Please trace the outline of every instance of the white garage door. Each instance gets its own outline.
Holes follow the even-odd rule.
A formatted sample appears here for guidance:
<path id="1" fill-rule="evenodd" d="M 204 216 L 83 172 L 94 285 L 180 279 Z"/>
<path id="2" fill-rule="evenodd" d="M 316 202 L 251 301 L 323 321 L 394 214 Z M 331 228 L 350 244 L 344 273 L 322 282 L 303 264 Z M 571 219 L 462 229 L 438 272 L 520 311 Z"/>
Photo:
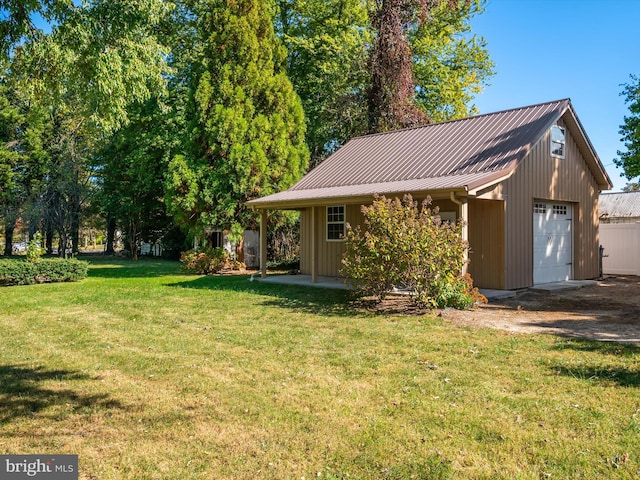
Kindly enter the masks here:
<path id="1" fill-rule="evenodd" d="M 572 278 L 572 208 L 571 204 L 553 202 L 535 201 L 533 215 L 534 223 L 534 250 L 533 254 L 534 262 L 534 284 L 538 284 L 569 280 Z"/>

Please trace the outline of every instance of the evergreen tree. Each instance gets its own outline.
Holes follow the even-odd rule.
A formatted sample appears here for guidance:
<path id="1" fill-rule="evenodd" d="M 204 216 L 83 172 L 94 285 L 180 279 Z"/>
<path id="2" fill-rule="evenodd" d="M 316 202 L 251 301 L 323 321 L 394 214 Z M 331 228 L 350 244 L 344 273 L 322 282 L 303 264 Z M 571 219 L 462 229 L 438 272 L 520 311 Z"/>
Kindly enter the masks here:
<path id="1" fill-rule="evenodd" d="M 181 222 L 196 232 L 208 227 L 225 229 L 254 226 L 256 218 L 243 204 L 248 200 L 286 189 L 306 172 L 309 154 L 304 140 L 305 128 L 302 106 L 284 69 L 285 49 L 275 35 L 272 22 L 274 6 L 266 0 L 206 0 L 198 5 L 198 33 L 203 55 L 202 72 L 192 93 L 193 124 L 188 128 L 190 148 L 182 155 L 175 156 L 170 163 L 167 184 L 167 199 L 171 210 Z"/>

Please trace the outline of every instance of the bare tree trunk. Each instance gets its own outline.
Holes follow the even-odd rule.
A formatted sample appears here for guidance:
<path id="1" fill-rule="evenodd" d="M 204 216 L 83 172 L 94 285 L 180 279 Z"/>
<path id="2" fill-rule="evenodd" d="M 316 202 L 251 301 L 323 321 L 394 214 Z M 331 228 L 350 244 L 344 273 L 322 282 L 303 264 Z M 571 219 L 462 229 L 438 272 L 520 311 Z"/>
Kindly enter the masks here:
<path id="1" fill-rule="evenodd" d="M 14 232 L 16 227 L 16 223 L 19 217 L 18 211 L 16 207 L 11 206 L 7 206 L 5 209 L 4 221 L 5 239 L 5 243 L 4 256 L 11 256 L 13 253 L 13 248 Z"/>
<path id="2" fill-rule="evenodd" d="M 115 240 L 116 226 L 116 222 L 114 217 L 110 214 L 108 214 L 107 219 L 107 230 L 106 245 L 105 254 L 110 255 L 114 255 L 115 253 L 114 246 Z"/>
<path id="3" fill-rule="evenodd" d="M 129 225 L 128 231 L 130 251 L 132 260 L 137 261 L 138 257 L 137 225 L 134 221 L 130 220 Z"/>
<path id="4" fill-rule="evenodd" d="M 72 254 L 75 255 L 79 252 L 79 241 L 80 219 L 81 198 L 79 179 L 79 175 L 76 170 L 75 175 L 73 189 L 70 196 L 71 217 L 70 232 L 72 244 Z"/>
<path id="5" fill-rule="evenodd" d="M 15 222 L 11 222 L 11 220 L 7 220 L 5 223 L 5 241 L 4 256 L 12 256 L 13 235 L 15 227 Z"/>
<path id="6" fill-rule="evenodd" d="M 47 254 L 50 255 L 53 253 L 53 245 L 54 229 L 49 225 L 48 224 L 45 230 L 45 246 Z"/>
<path id="7" fill-rule="evenodd" d="M 79 205 L 77 211 L 74 204 L 74 211 L 72 212 L 71 229 L 72 255 L 75 255 L 79 253 L 79 216 L 80 214 L 79 209 Z"/>

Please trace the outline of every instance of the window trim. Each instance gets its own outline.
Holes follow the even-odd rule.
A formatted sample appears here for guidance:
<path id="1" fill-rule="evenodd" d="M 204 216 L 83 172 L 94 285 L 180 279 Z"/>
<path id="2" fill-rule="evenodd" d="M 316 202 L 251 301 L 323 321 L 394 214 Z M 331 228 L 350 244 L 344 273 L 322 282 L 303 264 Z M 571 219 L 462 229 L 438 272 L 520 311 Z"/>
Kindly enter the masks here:
<path id="1" fill-rule="evenodd" d="M 566 129 L 559 125 L 552 125 L 550 132 L 550 155 L 555 158 L 559 158 L 564 159 L 566 156 Z M 562 141 L 554 141 L 553 138 L 554 129 L 560 130 L 562 134 Z M 562 154 L 554 153 L 554 145 L 562 145 Z"/>
<path id="2" fill-rule="evenodd" d="M 325 219 L 325 223 L 326 229 L 325 238 L 327 242 L 344 242 L 346 233 L 346 207 L 343 203 L 342 205 L 327 205 L 325 211 L 326 212 Z M 342 208 L 342 221 L 330 221 L 329 216 L 329 208 Z M 342 225 L 342 232 L 340 238 L 329 238 L 329 225 Z"/>

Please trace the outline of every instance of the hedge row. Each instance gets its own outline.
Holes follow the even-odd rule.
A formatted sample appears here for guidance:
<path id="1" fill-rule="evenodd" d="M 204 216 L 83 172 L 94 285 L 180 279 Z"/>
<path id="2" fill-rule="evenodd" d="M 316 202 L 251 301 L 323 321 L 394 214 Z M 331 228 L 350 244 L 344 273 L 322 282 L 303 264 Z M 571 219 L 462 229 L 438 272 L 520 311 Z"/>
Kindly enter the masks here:
<path id="1" fill-rule="evenodd" d="M 79 281 L 87 277 L 88 269 L 88 263 L 74 259 L 42 259 L 37 262 L 30 262 L 19 260 L 0 260 L 0 286 L 27 285 L 43 283 Z"/>

